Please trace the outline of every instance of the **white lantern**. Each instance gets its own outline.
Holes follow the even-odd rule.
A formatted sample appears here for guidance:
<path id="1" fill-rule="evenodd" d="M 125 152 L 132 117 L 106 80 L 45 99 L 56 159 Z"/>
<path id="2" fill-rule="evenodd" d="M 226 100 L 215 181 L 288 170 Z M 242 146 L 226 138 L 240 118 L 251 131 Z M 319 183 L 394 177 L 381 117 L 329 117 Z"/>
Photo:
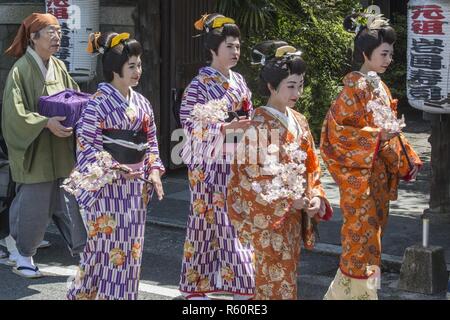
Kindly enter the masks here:
<path id="1" fill-rule="evenodd" d="M 55 56 L 63 61 L 66 65 L 69 72 L 76 82 L 86 82 L 92 80 L 95 76 L 97 58 L 87 53 L 86 49 L 88 41 L 88 35 L 92 32 L 99 31 L 99 0 L 46 0 L 46 12 L 50 13 L 56 16 L 60 23 L 62 29 L 61 48 Z"/>
<path id="2" fill-rule="evenodd" d="M 407 94 L 410 105 L 421 110 L 432 113 L 450 113 L 450 1 L 428 0 L 410 0 L 408 4 L 408 51 Z"/>

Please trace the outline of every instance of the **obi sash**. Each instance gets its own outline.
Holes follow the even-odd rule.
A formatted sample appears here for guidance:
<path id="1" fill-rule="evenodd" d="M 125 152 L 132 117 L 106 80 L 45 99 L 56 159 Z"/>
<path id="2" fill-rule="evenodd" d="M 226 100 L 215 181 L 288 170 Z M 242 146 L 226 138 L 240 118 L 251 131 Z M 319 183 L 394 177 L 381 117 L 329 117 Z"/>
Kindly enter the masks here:
<path id="1" fill-rule="evenodd" d="M 124 130 L 116 129 L 102 129 L 103 141 L 103 149 L 109 153 L 115 160 L 121 164 L 134 164 L 142 162 L 144 159 L 148 145 L 147 140 L 147 134 L 143 131 Z"/>

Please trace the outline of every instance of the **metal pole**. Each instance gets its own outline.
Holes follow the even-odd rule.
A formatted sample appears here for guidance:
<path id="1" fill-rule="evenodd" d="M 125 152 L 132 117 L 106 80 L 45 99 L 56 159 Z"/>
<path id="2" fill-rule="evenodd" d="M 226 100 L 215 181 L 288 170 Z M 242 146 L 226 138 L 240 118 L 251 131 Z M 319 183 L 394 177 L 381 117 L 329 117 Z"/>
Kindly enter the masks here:
<path id="1" fill-rule="evenodd" d="M 426 248 L 429 246 L 429 219 L 423 219 L 423 247 Z"/>
<path id="2" fill-rule="evenodd" d="M 423 239 L 422 244 L 424 248 L 427 248 L 429 245 L 429 218 L 427 212 L 425 211 L 422 216 L 423 226 Z"/>

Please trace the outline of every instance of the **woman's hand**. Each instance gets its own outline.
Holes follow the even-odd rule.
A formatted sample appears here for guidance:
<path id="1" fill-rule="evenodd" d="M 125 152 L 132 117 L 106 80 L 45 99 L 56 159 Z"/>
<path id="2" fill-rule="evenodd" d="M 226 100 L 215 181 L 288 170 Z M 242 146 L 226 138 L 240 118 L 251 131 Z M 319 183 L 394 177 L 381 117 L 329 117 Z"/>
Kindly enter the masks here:
<path id="1" fill-rule="evenodd" d="M 153 182 L 152 183 L 154 187 L 158 197 L 158 200 L 162 200 L 164 196 L 164 193 L 162 184 L 161 180 L 160 171 L 157 169 L 155 169 L 150 173 L 149 180 Z"/>
<path id="2" fill-rule="evenodd" d="M 321 212 L 323 217 L 323 215 L 325 212 L 325 210 L 321 210 L 324 206 L 325 205 L 322 200 L 321 198 L 316 196 L 311 199 L 309 203 L 309 207 L 305 209 L 308 215 L 308 216 L 312 218 L 313 217 L 319 212 Z"/>
<path id="3" fill-rule="evenodd" d="M 143 171 L 134 171 L 130 168 L 125 165 L 119 165 L 118 167 L 120 170 L 121 174 L 125 179 L 129 179 L 142 178 L 143 176 Z"/>
<path id="4" fill-rule="evenodd" d="M 257 125 L 258 122 L 248 119 L 244 118 L 246 117 L 242 117 L 238 120 L 240 121 L 235 121 L 224 123 L 222 124 L 221 131 L 222 134 L 226 134 L 228 129 L 229 130 L 236 130 L 241 129 L 245 131 L 247 129 L 252 126 Z"/>
<path id="5" fill-rule="evenodd" d="M 395 133 L 390 132 L 384 129 L 381 129 L 380 136 L 380 140 L 383 141 L 387 141 L 399 135 L 399 132 L 395 132 Z"/>

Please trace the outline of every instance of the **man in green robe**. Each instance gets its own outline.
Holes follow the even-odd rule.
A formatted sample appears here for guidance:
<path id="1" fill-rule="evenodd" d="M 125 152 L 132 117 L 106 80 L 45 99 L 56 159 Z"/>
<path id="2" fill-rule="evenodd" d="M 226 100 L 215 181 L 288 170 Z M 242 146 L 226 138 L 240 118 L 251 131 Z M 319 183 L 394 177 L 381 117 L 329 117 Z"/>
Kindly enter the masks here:
<path id="1" fill-rule="evenodd" d="M 39 97 L 58 93 L 68 88 L 79 90 L 78 86 L 68 73 L 64 63 L 53 56 L 60 48 L 61 30 L 58 20 L 52 15 L 35 13 L 25 19 L 20 28 L 13 43 L 5 53 L 18 58 L 7 78 L 3 97 L 2 120 L 2 132 L 8 148 L 10 165 L 13 179 L 17 185 L 17 194 L 11 205 L 10 212 L 10 223 L 11 235 L 16 241 L 18 253 L 14 272 L 25 277 L 33 278 L 42 276 L 32 258 L 43 238 L 51 218 L 57 225 L 72 254 L 82 252 L 86 239 L 86 234 L 76 201 L 60 188 L 62 181 L 69 176 L 75 162 L 75 157 L 73 128 L 63 127 L 60 122 L 65 117 L 56 117 L 48 118 L 37 113 Z"/>

